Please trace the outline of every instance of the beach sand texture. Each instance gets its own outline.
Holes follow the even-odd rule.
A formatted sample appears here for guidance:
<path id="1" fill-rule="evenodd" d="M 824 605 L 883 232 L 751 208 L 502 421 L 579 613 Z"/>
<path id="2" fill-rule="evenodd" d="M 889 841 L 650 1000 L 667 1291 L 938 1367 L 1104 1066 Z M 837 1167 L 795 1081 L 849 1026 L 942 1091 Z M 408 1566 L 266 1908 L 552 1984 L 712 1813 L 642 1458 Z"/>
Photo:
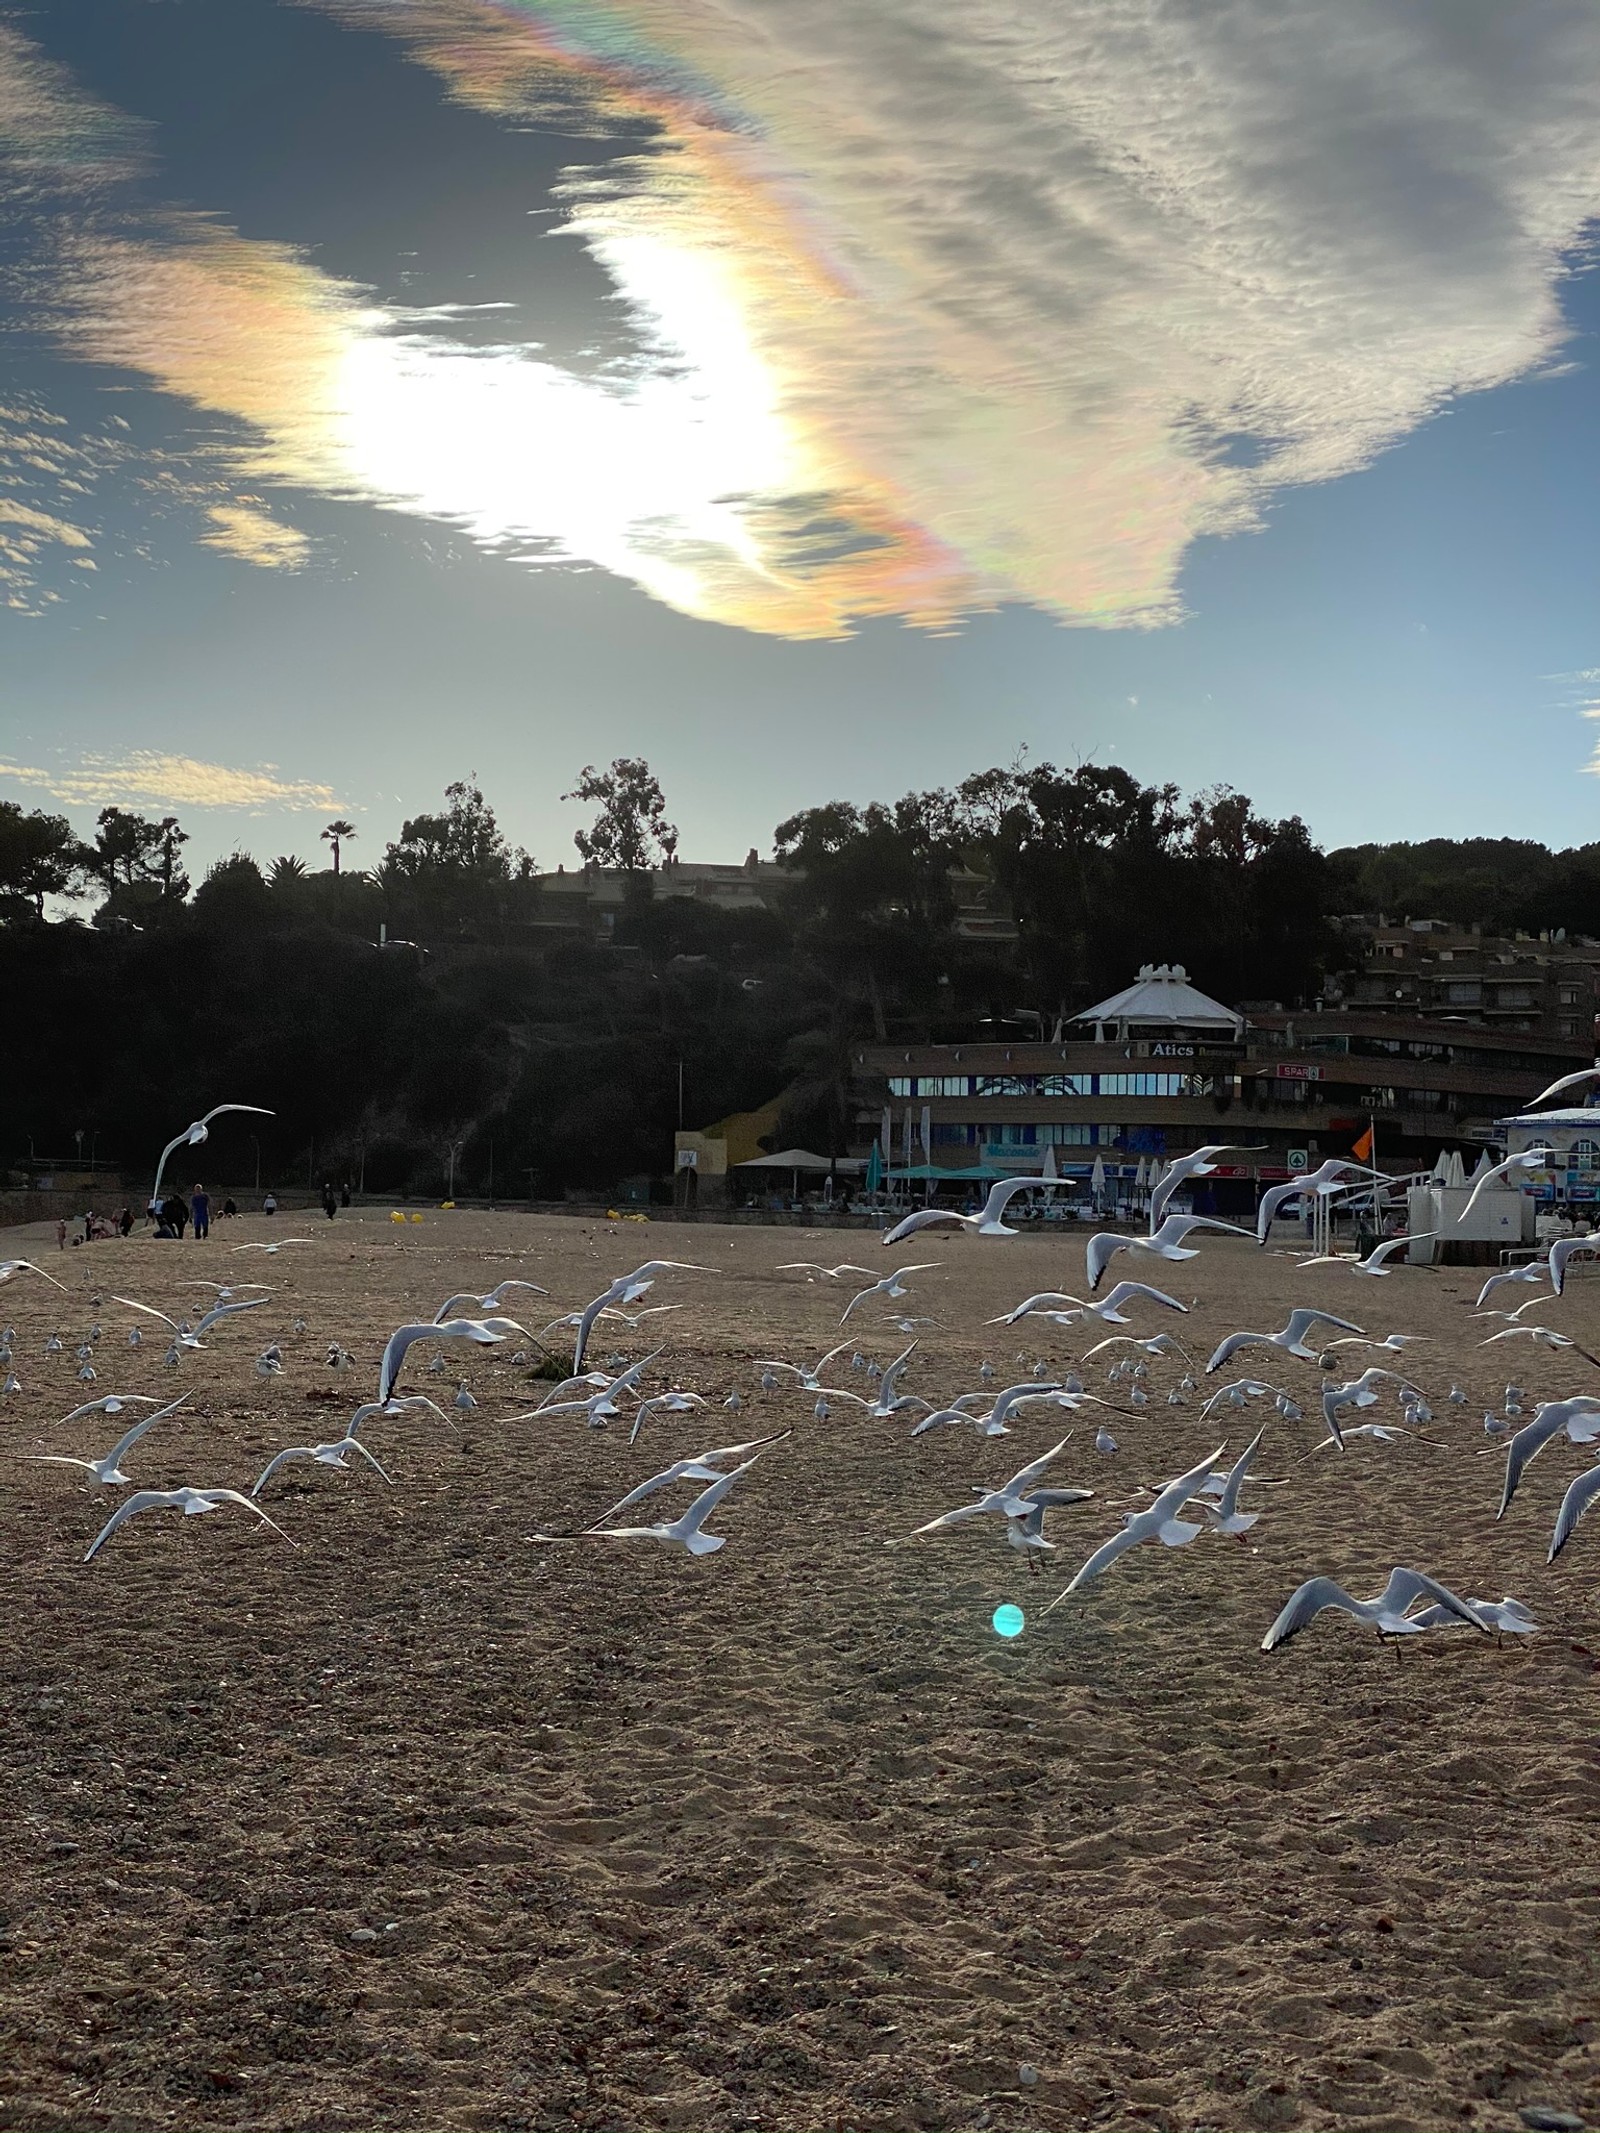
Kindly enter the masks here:
<path id="1" fill-rule="evenodd" d="M 1152 1361 L 1150 1406 L 1108 1418 L 1123 1450 L 1095 1454 L 1095 1415 L 1026 1408 L 1006 1439 L 812 1411 L 813 1394 L 762 1393 L 755 1356 L 810 1361 L 832 1343 L 847 1291 L 774 1271 L 784 1259 L 939 1260 L 899 1308 L 927 1317 L 904 1389 L 939 1397 L 1076 1356 L 1107 1331 L 982 1323 L 1036 1288 L 1082 1289 L 1082 1234 L 1001 1242 L 930 1231 L 891 1255 L 866 1234 L 440 1212 L 400 1229 L 379 1211 L 306 1226 L 310 1247 L 227 1257 L 274 1224 L 242 1220 L 209 1244 L 108 1243 L 47 1258 L 69 1295 L 22 1276 L 0 1292 L 23 1389 L 0 1403 L 0 1527 L 6 1612 L 0 1884 L 0 2126 L 8 2128 L 1310 2128 L 1515 2127 L 1531 2103 L 1599 2118 L 1600 1516 L 1545 1568 L 1558 1499 L 1593 1454 L 1560 1441 L 1540 1455 L 1505 1521 L 1481 1419 L 1513 1378 L 1535 1398 L 1600 1387 L 1600 1372 L 1468 1320 L 1478 1274 L 1408 1269 L 1374 1282 L 1216 1238 L 1182 1266 L 1122 1257 L 1112 1267 L 1199 1302 L 1189 1319 L 1142 1307 L 1135 1331 L 1174 1330 L 1202 1360 L 1220 1335 L 1319 1302 L 1366 1327 L 1432 1335 L 1407 1361 L 1434 1404 L 1436 1449 L 1405 1443 L 1316 1452 L 1321 1424 L 1166 1406 L 1182 1364 Z M 647 1300 L 684 1308 L 594 1341 L 595 1358 L 666 1344 L 647 1381 L 706 1393 L 709 1411 L 592 1432 L 571 1419 L 509 1422 L 549 1390 L 500 1349 L 451 1348 L 443 1379 L 413 1350 L 402 1385 L 447 1398 L 464 1377 L 481 1404 L 457 1432 L 423 1416 L 376 1423 L 368 1439 L 395 1479 L 295 1465 L 263 1497 L 295 1547 L 235 1513 L 134 1518 L 87 1568 L 80 1558 L 119 1495 L 16 1453 L 106 1450 L 117 1425 L 56 1420 L 87 1395 L 194 1390 L 129 1458 L 139 1485 L 249 1485 L 276 1448 L 329 1436 L 371 1387 L 387 1330 L 459 1290 L 525 1273 L 552 1292 L 535 1325 L 652 1255 L 706 1261 L 716 1276 L 665 1276 Z M 1257 1646 L 1291 1589 L 1317 1571 L 1370 1595 L 1403 1562 L 1469 1595 L 1526 1601 L 1541 1627 L 1525 1645 L 1445 1632 L 1392 1648 L 1334 1615 L 1270 1658 Z M 792 1425 L 712 1521 L 728 1546 L 699 1562 L 650 1544 L 539 1544 L 538 1530 L 583 1524 L 668 1458 Z M 1136 1551 L 1048 1617 L 1042 1611 L 1134 1496 L 1266 1421 L 1249 1535 Z M 1039 1577 L 991 1522 L 887 1548 L 1072 1428 L 1050 1480 L 1100 1494 L 1052 1515 Z M 116 1290 L 173 1308 L 199 1275 L 271 1281 L 273 1300 L 167 1371 L 157 1327 L 131 1352 Z M 1576 1266 L 1565 1299 L 1527 1315 L 1600 1343 L 1600 1270 Z M 1308 1395 L 1318 1370 L 1263 1349 L 1239 1365 Z M 881 1363 L 906 1344 L 875 1303 L 848 1330 Z M 79 1387 L 71 1347 L 97 1315 L 99 1382 Z M 989 1619 L 1009 1599 L 1028 1612 L 1025 1634 L 1002 1643 Z M 323 1354 L 337 1337 L 361 1366 L 335 1381 Z M 261 1381 L 254 1356 L 276 1336 L 287 1370 Z"/>

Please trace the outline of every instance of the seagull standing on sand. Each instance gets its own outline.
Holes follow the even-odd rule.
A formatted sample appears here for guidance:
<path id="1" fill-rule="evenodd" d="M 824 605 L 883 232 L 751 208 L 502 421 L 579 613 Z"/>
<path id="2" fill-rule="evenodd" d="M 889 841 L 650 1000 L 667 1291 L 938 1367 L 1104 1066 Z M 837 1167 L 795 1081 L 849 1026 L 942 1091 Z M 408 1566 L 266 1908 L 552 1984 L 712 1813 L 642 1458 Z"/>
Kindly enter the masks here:
<path id="1" fill-rule="evenodd" d="M 59 1463 L 80 1468 L 88 1472 L 96 1483 L 103 1486 L 119 1486 L 128 1484 L 132 1478 L 121 1471 L 120 1460 L 154 1425 L 181 1406 L 191 1396 L 186 1394 L 135 1423 L 106 1455 L 98 1459 L 86 1459 L 69 1455 L 20 1455 L 34 1463 Z M 76 1410 L 77 1415 L 93 1410 L 87 1408 Z M 99 1407 L 105 1403 L 92 1403 Z"/>
<path id="2" fill-rule="evenodd" d="M 1314 1577 L 1296 1589 L 1262 1641 L 1261 1650 L 1273 1652 L 1305 1629 L 1320 1612 L 1333 1607 L 1375 1628 L 1381 1637 L 1419 1634 L 1429 1625 L 1408 1616 L 1406 1611 L 1423 1597 L 1463 1624 L 1487 1633 L 1489 1626 L 1452 1592 L 1427 1575 L 1401 1567 L 1394 1568 L 1382 1593 L 1370 1601 L 1357 1600 L 1331 1577 Z"/>
<path id="3" fill-rule="evenodd" d="M 892 1247 L 903 1239 L 928 1226 L 944 1223 L 954 1224 L 981 1236 L 1013 1237 L 1020 1233 L 1005 1224 L 1000 1218 L 1012 1200 L 1023 1192 L 1042 1188 L 1048 1181 L 1031 1174 L 1000 1181 L 994 1185 L 979 1213 L 970 1215 L 943 1208 L 924 1208 L 905 1217 L 882 1237 L 884 1247 Z"/>
<path id="4" fill-rule="evenodd" d="M 1205 1461 L 1167 1483 L 1144 1510 L 1127 1514 L 1123 1530 L 1106 1541 L 1084 1562 L 1069 1583 L 1044 1612 L 1048 1613 L 1138 1544 L 1157 1541 L 1168 1547 L 1180 1547 L 1201 1536 L 1203 1526 L 1183 1521 L 1176 1515 L 1209 1478 L 1216 1463 L 1227 1447 L 1224 1442 Z"/>
<path id="5" fill-rule="evenodd" d="M 186 1516 L 201 1515 L 230 1504 L 238 1505 L 288 1541 L 289 1536 L 247 1496 L 236 1490 L 225 1488 L 199 1489 L 187 1486 L 165 1491 L 137 1491 L 120 1505 L 90 1546 L 83 1560 L 89 1562 L 127 1519 L 148 1510 L 166 1508 L 181 1509 Z"/>

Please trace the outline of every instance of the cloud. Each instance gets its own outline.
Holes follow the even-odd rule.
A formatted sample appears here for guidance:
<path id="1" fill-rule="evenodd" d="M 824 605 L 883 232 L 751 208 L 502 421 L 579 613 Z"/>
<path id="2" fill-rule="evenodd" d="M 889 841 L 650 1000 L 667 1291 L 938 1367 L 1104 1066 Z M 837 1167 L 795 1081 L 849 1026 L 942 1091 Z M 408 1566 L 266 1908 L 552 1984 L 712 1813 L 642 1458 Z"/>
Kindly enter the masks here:
<path id="1" fill-rule="evenodd" d="M 250 500 L 210 506 L 206 514 L 211 530 L 200 536 L 204 544 L 265 568 L 294 568 L 303 564 L 310 552 L 310 543 L 300 531 L 285 525 Z"/>
<path id="2" fill-rule="evenodd" d="M 597 376 L 574 376 L 529 349 L 452 339 L 447 307 L 422 320 L 210 220 L 81 218 L 58 247 L 56 322 L 66 345 L 238 424 L 216 455 L 218 470 L 448 522 L 510 556 L 597 564 L 690 614 L 792 636 L 834 635 L 875 614 L 940 628 L 999 602 L 1029 602 L 1071 623 L 1141 627 L 1178 615 L 1182 564 L 1197 539 L 1255 528 L 1283 489 L 1358 469 L 1453 398 L 1547 368 L 1562 346 L 1561 280 L 1600 204 L 1600 50 L 1589 0 L 1547 0 L 1533 13 L 1482 0 L 967 0 L 448 0 L 313 0 L 349 23 L 398 35 L 459 97 L 503 118 L 626 128 L 627 151 L 568 177 L 569 227 L 608 272 L 634 330 L 634 360 Z M 23 110 L 58 112 L 65 91 L 54 78 Z M 253 560 L 287 559 L 264 535 Z"/>
<path id="3" fill-rule="evenodd" d="M 137 750 L 121 756 L 85 754 L 72 765 L 53 769 L 25 766 L 0 759 L 0 778 L 41 792 L 68 805 L 219 809 L 263 813 L 271 809 L 337 811 L 344 806 L 332 788 L 317 782 L 281 778 L 272 764 L 239 769 L 157 751 Z"/>

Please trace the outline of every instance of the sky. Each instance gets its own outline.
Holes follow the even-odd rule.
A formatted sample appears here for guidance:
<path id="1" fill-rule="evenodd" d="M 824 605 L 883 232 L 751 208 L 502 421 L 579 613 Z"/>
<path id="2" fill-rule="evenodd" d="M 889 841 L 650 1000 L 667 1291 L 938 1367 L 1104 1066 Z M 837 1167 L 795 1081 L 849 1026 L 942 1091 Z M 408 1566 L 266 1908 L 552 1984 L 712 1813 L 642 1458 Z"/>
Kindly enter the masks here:
<path id="1" fill-rule="evenodd" d="M 1269 814 L 1302 813 L 1320 842 L 1479 834 L 1594 841 L 1599 697 L 1600 13 L 1581 0 L 965 0 L 83 0 L 0 6 L 0 797 L 67 812 L 85 830 L 109 803 L 181 815 L 193 871 L 230 849 L 315 854 L 324 822 L 348 814 L 366 863 L 454 778 L 473 777 L 539 864 L 575 863 L 570 787 L 584 764 L 643 754 L 659 774 L 686 858 L 738 860 L 799 807 L 941 784 L 1014 756 L 1119 762 L 1147 780 L 1237 787 Z"/>

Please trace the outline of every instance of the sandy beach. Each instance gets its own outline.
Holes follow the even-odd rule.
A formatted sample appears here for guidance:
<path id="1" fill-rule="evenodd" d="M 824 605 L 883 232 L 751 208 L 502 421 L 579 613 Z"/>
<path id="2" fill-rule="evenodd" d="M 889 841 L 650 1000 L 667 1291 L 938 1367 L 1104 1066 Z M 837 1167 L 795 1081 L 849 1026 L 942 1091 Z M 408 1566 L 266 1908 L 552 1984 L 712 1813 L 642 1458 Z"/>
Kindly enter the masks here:
<path id="1" fill-rule="evenodd" d="M 108 1243 L 45 1258 L 67 1295 L 24 1275 L 0 1291 L 22 1389 L 0 1403 L 6 1638 L 0 1912 L 0 2125 L 9 2128 L 640 2128 L 1515 2127 L 1528 2104 L 1600 2118 L 1595 1814 L 1600 1807 L 1600 1522 L 1544 1567 L 1559 1495 L 1592 1456 L 1561 1441 L 1540 1455 L 1505 1521 L 1482 1415 L 1516 1379 L 1534 1400 L 1600 1384 L 1592 1365 L 1517 1341 L 1481 1348 L 1473 1271 L 1407 1269 L 1373 1282 L 1217 1238 L 1183 1266 L 1116 1262 L 1196 1306 L 1188 1320 L 1142 1308 L 1134 1332 L 1176 1331 L 1201 1361 L 1225 1331 L 1279 1326 L 1292 1302 L 1430 1337 L 1409 1352 L 1438 1441 L 1317 1450 L 1322 1424 L 1167 1406 L 1182 1363 L 1151 1362 L 1152 1404 L 1109 1418 L 1122 1450 L 1098 1456 L 1091 1409 L 1050 1477 L 1099 1494 L 1051 1515 L 1041 1576 L 985 1521 L 906 1547 L 885 1546 L 1057 1440 L 1070 1419 L 1035 1406 L 1004 1439 L 812 1411 L 812 1394 L 763 1393 L 755 1357 L 811 1361 L 835 1340 L 846 1291 L 775 1270 L 797 1257 L 893 1263 L 870 1235 L 437 1212 L 399 1228 L 380 1210 L 296 1228 L 308 1247 L 228 1257 L 275 1226 L 246 1219 L 206 1244 Z M 480 1405 L 455 1431 L 425 1417 L 381 1422 L 369 1438 L 394 1480 L 296 1465 L 263 1495 L 294 1546 L 236 1514 L 135 1518 L 88 1567 L 81 1557 L 118 1496 L 19 1453 L 104 1451 L 119 1432 L 102 1417 L 58 1425 L 82 1396 L 194 1392 L 130 1457 L 139 1485 L 249 1485 L 276 1448 L 330 1436 L 372 1386 L 387 1331 L 456 1291 L 522 1275 L 550 1289 L 547 1318 L 658 1253 L 717 1270 L 661 1280 L 649 1300 L 683 1308 L 595 1342 L 596 1358 L 666 1346 L 646 1381 L 705 1393 L 705 1415 L 654 1418 L 631 1451 L 625 1428 L 516 1420 L 549 1389 L 500 1349 L 452 1350 L 442 1379 L 415 1350 L 403 1383 L 445 1396 L 465 1377 Z M 904 1387 L 932 1398 L 1069 1362 L 1106 1331 L 983 1324 L 1035 1288 L 1082 1289 L 1081 1237 L 983 1241 L 933 1231 L 893 1256 L 940 1262 L 900 1308 L 927 1318 Z M 1524 1643 L 1442 1632 L 1394 1648 L 1333 1615 L 1272 1657 L 1257 1647 L 1290 1590 L 1317 1571 L 1370 1595 L 1403 1562 L 1468 1595 L 1525 1600 L 1541 1629 Z M 650 1544 L 540 1544 L 538 1531 L 582 1525 L 670 1457 L 792 1426 L 718 1512 L 727 1547 L 699 1562 Z M 1135 1496 L 1266 1421 L 1249 1535 L 1137 1551 L 1044 1620 L 1044 1608 Z M 116 1293 L 193 1309 L 187 1278 L 269 1280 L 273 1299 L 168 1371 L 156 1329 L 132 1352 Z M 1576 1268 L 1548 1323 L 1600 1342 L 1600 1269 Z M 906 1341 L 875 1303 L 850 1321 L 861 1353 L 886 1362 Z M 1263 1349 L 1240 1363 L 1307 1395 L 1318 1369 Z M 97 1384 L 79 1386 L 72 1348 L 98 1318 Z M 1008 1599 L 1029 1623 L 1009 1644 L 989 1624 Z M 278 1338 L 285 1374 L 258 1379 L 255 1355 Z M 359 1366 L 336 1380 L 323 1359 L 338 1338 Z"/>

